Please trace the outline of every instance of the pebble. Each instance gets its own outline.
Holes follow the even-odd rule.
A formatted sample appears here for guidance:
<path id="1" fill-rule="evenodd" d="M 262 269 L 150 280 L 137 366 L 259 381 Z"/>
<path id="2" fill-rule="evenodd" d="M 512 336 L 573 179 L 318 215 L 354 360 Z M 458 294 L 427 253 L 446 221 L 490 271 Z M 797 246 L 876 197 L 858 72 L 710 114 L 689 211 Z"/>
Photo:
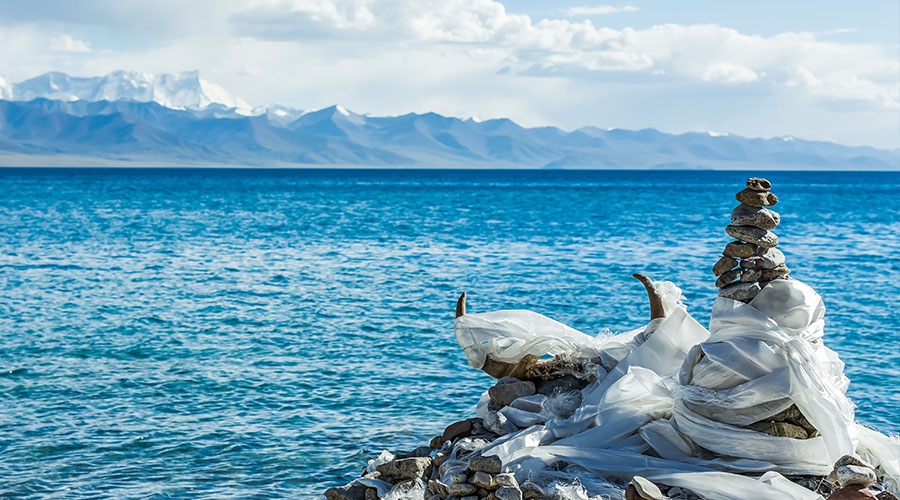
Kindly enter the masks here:
<path id="1" fill-rule="evenodd" d="M 519 397 L 529 396 L 535 394 L 536 390 L 534 382 L 528 381 L 518 381 L 507 383 L 499 383 L 495 385 L 488 390 L 489 395 L 492 401 L 497 404 L 502 406 L 506 406 Z"/>
<path id="2" fill-rule="evenodd" d="M 742 203 L 732 211 L 731 220 L 731 225 L 747 225 L 769 230 L 775 228 L 780 222 L 780 215 L 776 212 L 765 208 L 755 207 Z"/>
<path id="3" fill-rule="evenodd" d="M 761 287 L 759 283 L 744 283 L 738 282 L 726 286 L 719 289 L 718 296 L 721 297 L 743 302 L 748 302 L 755 298 L 761 290 Z"/>
<path id="4" fill-rule="evenodd" d="M 746 188 L 756 191 L 768 191 L 771 187 L 771 182 L 764 178 L 759 178 L 755 177 L 753 178 L 749 178 L 746 182 Z"/>
<path id="5" fill-rule="evenodd" d="M 503 486 L 495 490 L 494 494 L 498 500 L 523 500 L 523 494 L 521 490 L 516 487 L 507 486 Z"/>
<path id="6" fill-rule="evenodd" d="M 500 458 L 494 455 L 490 456 L 482 457 L 473 457 L 469 459 L 468 464 L 469 469 L 473 471 L 482 471 L 491 474 L 499 474 L 502 470 L 502 463 Z"/>
<path id="7" fill-rule="evenodd" d="M 785 264 L 785 256 L 778 248 L 768 248 L 763 253 L 746 258 L 741 261 L 741 267 L 748 269 L 773 269 L 784 264 Z"/>
<path id="8" fill-rule="evenodd" d="M 748 188 L 737 193 L 735 197 L 737 201 L 755 207 L 759 207 L 772 206 L 777 204 L 778 200 L 777 196 L 770 192 L 766 191 L 756 191 Z"/>
<path id="9" fill-rule="evenodd" d="M 771 269 L 762 270 L 760 280 L 769 281 L 775 279 L 779 277 L 786 276 L 791 272 L 787 266 L 783 264 L 775 268 Z"/>
<path id="10" fill-rule="evenodd" d="M 715 283 L 716 287 L 721 288 L 736 280 L 740 278 L 742 271 L 741 269 L 734 269 L 723 274 L 719 277 Z"/>
<path id="11" fill-rule="evenodd" d="M 757 245 L 740 241 L 732 241 L 727 244 L 723 252 L 724 256 L 743 258 L 751 257 L 757 253 L 759 249 Z"/>
<path id="12" fill-rule="evenodd" d="M 867 487 L 875 484 L 876 480 L 875 471 L 869 468 L 857 465 L 843 465 L 838 467 L 836 473 L 839 484 L 844 487 L 849 486 L 860 486 Z"/>
<path id="13" fill-rule="evenodd" d="M 738 265 L 738 260 L 733 257 L 727 256 L 723 256 L 715 263 L 712 269 L 713 273 L 717 277 L 734 268 Z"/>
<path id="14" fill-rule="evenodd" d="M 745 242 L 754 244 L 764 248 L 769 248 L 777 246 L 779 237 L 770 231 L 751 226 L 740 226 L 730 225 L 726 227 L 726 233 L 735 238 Z"/>

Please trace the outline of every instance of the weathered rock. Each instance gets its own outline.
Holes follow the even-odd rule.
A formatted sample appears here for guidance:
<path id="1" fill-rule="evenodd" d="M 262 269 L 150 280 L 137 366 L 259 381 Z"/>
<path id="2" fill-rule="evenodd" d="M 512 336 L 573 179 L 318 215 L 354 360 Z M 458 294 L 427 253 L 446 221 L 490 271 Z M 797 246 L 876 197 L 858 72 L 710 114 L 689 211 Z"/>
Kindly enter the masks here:
<path id="1" fill-rule="evenodd" d="M 503 486 L 520 487 L 513 473 L 502 473 L 494 476 L 495 481 L 498 486 Z"/>
<path id="2" fill-rule="evenodd" d="M 416 457 L 400 459 L 378 465 L 376 469 L 386 481 L 395 482 L 406 480 L 411 480 L 417 478 L 427 479 L 431 472 L 432 460 L 430 457 Z"/>
<path id="3" fill-rule="evenodd" d="M 851 486 L 860 486 L 867 487 L 875 484 L 877 478 L 873 469 L 857 465 L 843 465 L 838 467 L 836 473 L 838 482 L 842 487 Z"/>
<path id="4" fill-rule="evenodd" d="M 740 226 L 730 225 L 726 227 L 726 233 L 733 237 L 745 242 L 754 244 L 764 248 L 769 248 L 777 246 L 779 237 L 770 231 L 751 226 Z"/>
<path id="5" fill-rule="evenodd" d="M 438 468 L 446 461 L 447 455 L 441 452 L 437 452 L 433 458 L 433 466 L 434 468 Z"/>
<path id="6" fill-rule="evenodd" d="M 760 284 L 756 283 L 746 283 L 738 282 L 719 288 L 718 296 L 742 302 L 748 302 L 755 298 L 761 290 Z"/>
<path id="7" fill-rule="evenodd" d="M 523 494 L 522 490 L 517 487 L 507 486 L 503 486 L 496 489 L 494 493 L 498 500 L 523 500 Z"/>
<path id="8" fill-rule="evenodd" d="M 462 497 L 467 496 L 473 494 L 477 491 L 477 487 L 471 484 L 465 483 L 452 483 L 446 486 L 448 495 Z"/>
<path id="9" fill-rule="evenodd" d="M 757 269 L 745 269 L 742 273 L 740 279 L 741 282 L 754 282 L 759 281 L 762 275 L 762 271 Z"/>
<path id="10" fill-rule="evenodd" d="M 746 182 L 746 188 L 756 191 L 768 191 L 771 187 L 771 182 L 764 178 L 752 177 L 754 178 L 749 178 Z"/>
<path id="11" fill-rule="evenodd" d="M 862 500 L 878 498 L 875 493 L 867 488 L 858 486 L 848 486 L 837 490 L 830 495 L 828 500 Z"/>
<path id="12" fill-rule="evenodd" d="M 789 268 L 783 264 L 772 269 L 768 269 L 762 270 L 760 280 L 765 280 L 767 281 L 775 279 L 779 277 L 786 276 L 791 272 Z"/>
<path id="13" fill-rule="evenodd" d="M 776 248 L 768 248 L 761 254 L 741 259 L 740 266 L 745 269 L 758 269 L 762 270 L 767 269 L 772 269 L 785 264 L 785 259 L 784 254 Z"/>
<path id="14" fill-rule="evenodd" d="M 552 396 L 556 394 L 561 394 L 575 392 L 579 392 L 590 383 L 586 380 L 580 379 L 573 375 L 565 375 L 561 377 L 540 382 L 536 385 L 537 393 L 548 396 Z"/>
<path id="15" fill-rule="evenodd" d="M 473 421 L 476 419 L 467 419 L 462 421 L 456 422 L 446 427 L 442 435 L 443 441 L 451 441 L 463 437 L 470 436 L 473 428 Z"/>
<path id="16" fill-rule="evenodd" d="M 628 486 L 625 495 L 626 500 L 663 500 L 663 495 L 659 488 L 652 482 L 640 476 L 634 476 Z"/>
<path id="17" fill-rule="evenodd" d="M 756 207 L 744 204 L 741 204 L 733 210 L 731 216 L 731 225 L 747 225 L 756 227 L 767 230 L 775 228 L 780 222 L 780 216 L 778 213 L 766 208 Z"/>
<path id="18" fill-rule="evenodd" d="M 862 458 L 855 454 L 848 455 L 844 455 L 834 463 L 834 472 L 841 466 L 848 465 L 854 465 L 864 467 L 875 470 L 875 466 L 863 460 Z"/>
<path id="19" fill-rule="evenodd" d="M 778 203 L 778 198 L 773 193 L 766 191 L 757 191 L 747 188 L 737 193 L 735 199 L 741 203 L 755 207 L 773 206 Z"/>
<path id="20" fill-rule="evenodd" d="M 494 480 L 491 474 L 481 471 L 475 472 L 470 480 L 470 483 L 481 488 L 490 488 L 494 485 Z"/>
<path id="21" fill-rule="evenodd" d="M 741 269 L 734 269 L 723 274 L 719 277 L 715 283 L 716 287 L 721 288 L 736 280 L 740 278 L 742 271 Z"/>
<path id="22" fill-rule="evenodd" d="M 436 450 L 441 449 L 441 448 L 445 441 L 443 437 L 444 436 L 435 436 L 430 440 L 429 445 L 431 448 Z"/>
<path id="23" fill-rule="evenodd" d="M 712 271 L 715 276 L 720 276 L 726 272 L 738 266 L 738 260 L 733 257 L 727 256 L 723 256 L 713 265 Z"/>
<path id="24" fill-rule="evenodd" d="M 468 477 L 466 474 L 459 472 L 461 473 L 455 473 L 450 475 L 450 479 L 451 483 L 468 483 Z"/>
<path id="25" fill-rule="evenodd" d="M 502 436 L 518 431 L 518 427 L 503 414 L 495 411 L 488 411 L 488 412 L 483 421 L 486 429 L 497 435 Z"/>
<path id="26" fill-rule="evenodd" d="M 784 437 L 796 439 L 808 439 L 809 436 L 806 430 L 799 426 L 785 422 L 769 421 L 765 422 L 759 422 L 749 425 L 748 428 L 776 437 Z"/>
<path id="27" fill-rule="evenodd" d="M 499 383 L 490 388 L 488 392 L 492 401 L 499 405 L 506 406 L 519 397 L 527 396 L 535 394 L 536 390 L 534 382 L 530 381 L 516 381 L 508 383 Z"/>
<path id="28" fill-rule="evenodd" d="M 365 492 L 365 500 L 378 500 L 378 494 L 377 489 L 373 488 L 367 488 Z"/>
<path id="29" fill-rule="evenodd" d="M 500 458 L 494 455 L 490 456 L 482 457 L 473 457 L 469 459 L 468 466 L 471 471 L 482 471 L 491 474 L 498 474 L 502 472 L 502 463 Z"/>
<path id="30" fill-rule="evenodd" d="M 395 458 L 399 459 L 410 458 L 426 457 L 430 456 L 430 454 L 433 448 L 429 446 L 422 446 L 416 448 L 408 453 L 399 455 Z"/>
<path id="31" fill-rule="evenodd" d="M 343 486 L 328 488 L 324 493 L 327 500 L 366 500 L 366 492 L 368 488 L 366 485 L 356 482 L 352 482 Z"/>
<path id="32" fill-rule="evenodd" d="M 723 256 L 730 257 L 745 258 L 753 256 L 758 252 L 759 248 L 757 245 L 740 241 L 732 241 L 727 244 L 723 252 Z"/>
<path id="33" fill-rule="evenodd" d="M 446 486 L 441 481 L 437 480 L 430 480 L 428 483 L 428 488 L 432 493 L 442 495 L 447 495 L 449 494 Z"/>

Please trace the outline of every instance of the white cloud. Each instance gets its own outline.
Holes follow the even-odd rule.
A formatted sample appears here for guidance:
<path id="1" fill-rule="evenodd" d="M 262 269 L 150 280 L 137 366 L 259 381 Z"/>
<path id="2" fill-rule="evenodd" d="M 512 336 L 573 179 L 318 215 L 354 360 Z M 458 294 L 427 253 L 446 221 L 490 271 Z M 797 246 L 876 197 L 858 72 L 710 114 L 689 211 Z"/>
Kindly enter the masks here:
<path id="1" fill-rule="evenodd" d="M 607 15 L 625 12 L 636 12 L 640 10 L 636 7 L 631 5 L 627 5 L 622 7 L 618 7 L 607 5 L 601 5 L 597 6 L 580 6 L 568 8 L 563 11 L 564 14 L 570 17 L 583 16 L 592 16 Z"/>
<path id="2" fill-rule="evenodd" d="M 748 83 L 758 81 L 760 76 L 753 70 L 742 65 L 729 63 L 716 63 L 706 67 L 701 76 L 701 80 L 709 82 L 716 82 L 733 84 L 742 83 Z"/>
<path id="3" fill-rule="evenodd" d="M 64 33 L 51 39 L 49 45 L 50 50 L 58 52 L 81 53 L 89 53 L 92 51 L 88 43 L 84 41 L 75 38 L 68 34 Z"/>

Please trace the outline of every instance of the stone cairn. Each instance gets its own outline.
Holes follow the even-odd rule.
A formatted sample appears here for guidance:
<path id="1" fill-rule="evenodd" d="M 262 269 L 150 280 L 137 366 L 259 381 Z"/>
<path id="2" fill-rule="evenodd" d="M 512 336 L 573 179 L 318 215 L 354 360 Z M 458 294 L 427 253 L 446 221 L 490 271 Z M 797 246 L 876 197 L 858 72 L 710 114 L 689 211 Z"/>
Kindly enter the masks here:
<path id="1" fill-rule="evenodd" d="M 731 223 L 724 231 L 736 240 L 728 243 L 722 253 L 722 257 L 713 265 L 713 273 L 717 278 L 716 285 L 719 289 L 718 295 L 724 297 L 748 303 L 772 280 L 786 277 L 791 271 L 785 264 L 785 255 L 777 249 L 778 237 L 771 231 L 780 223 L 780 214 L 765 207 L 774 206 L 778 201 L 777 196 L 769 191 L 771 184 L 768 180 L 761 178 L 749 178 L 746 183 L 746 188 L 736 194 L 736 200 L 741 203 L 731 213 Z"/>

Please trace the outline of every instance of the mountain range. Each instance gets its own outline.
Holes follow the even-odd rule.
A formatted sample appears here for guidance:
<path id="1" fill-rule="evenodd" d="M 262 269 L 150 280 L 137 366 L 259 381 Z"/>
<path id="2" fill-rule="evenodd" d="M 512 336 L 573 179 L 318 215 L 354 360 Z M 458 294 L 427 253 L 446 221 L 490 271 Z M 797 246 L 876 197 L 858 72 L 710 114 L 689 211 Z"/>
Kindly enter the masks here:
<path id="1" fill-rule="evenodd" d="M 725 134 L 703 133 L 667 134 L 654 129 L 630 130 L 587 127 L 568 132 L 554 127 L 524 128 L 507 119 L 485 120 L 461 119 L 430 113 L 383 117 L 360 115 L 337 105 L 311 112 L 275 105 L 254 108 L 221 87 L 200 78 L 198 72 L 164 75 L 118 71 L 102 77 L 78 78 L 54 71 L 13 85 L 0 77 L 0 165 L 58 165 L 81 164 L 301 166 L 541 168 L 791 169 L 900 170 L 900 150 L 884 150 L 783 137 L 761 140 Z"/>

